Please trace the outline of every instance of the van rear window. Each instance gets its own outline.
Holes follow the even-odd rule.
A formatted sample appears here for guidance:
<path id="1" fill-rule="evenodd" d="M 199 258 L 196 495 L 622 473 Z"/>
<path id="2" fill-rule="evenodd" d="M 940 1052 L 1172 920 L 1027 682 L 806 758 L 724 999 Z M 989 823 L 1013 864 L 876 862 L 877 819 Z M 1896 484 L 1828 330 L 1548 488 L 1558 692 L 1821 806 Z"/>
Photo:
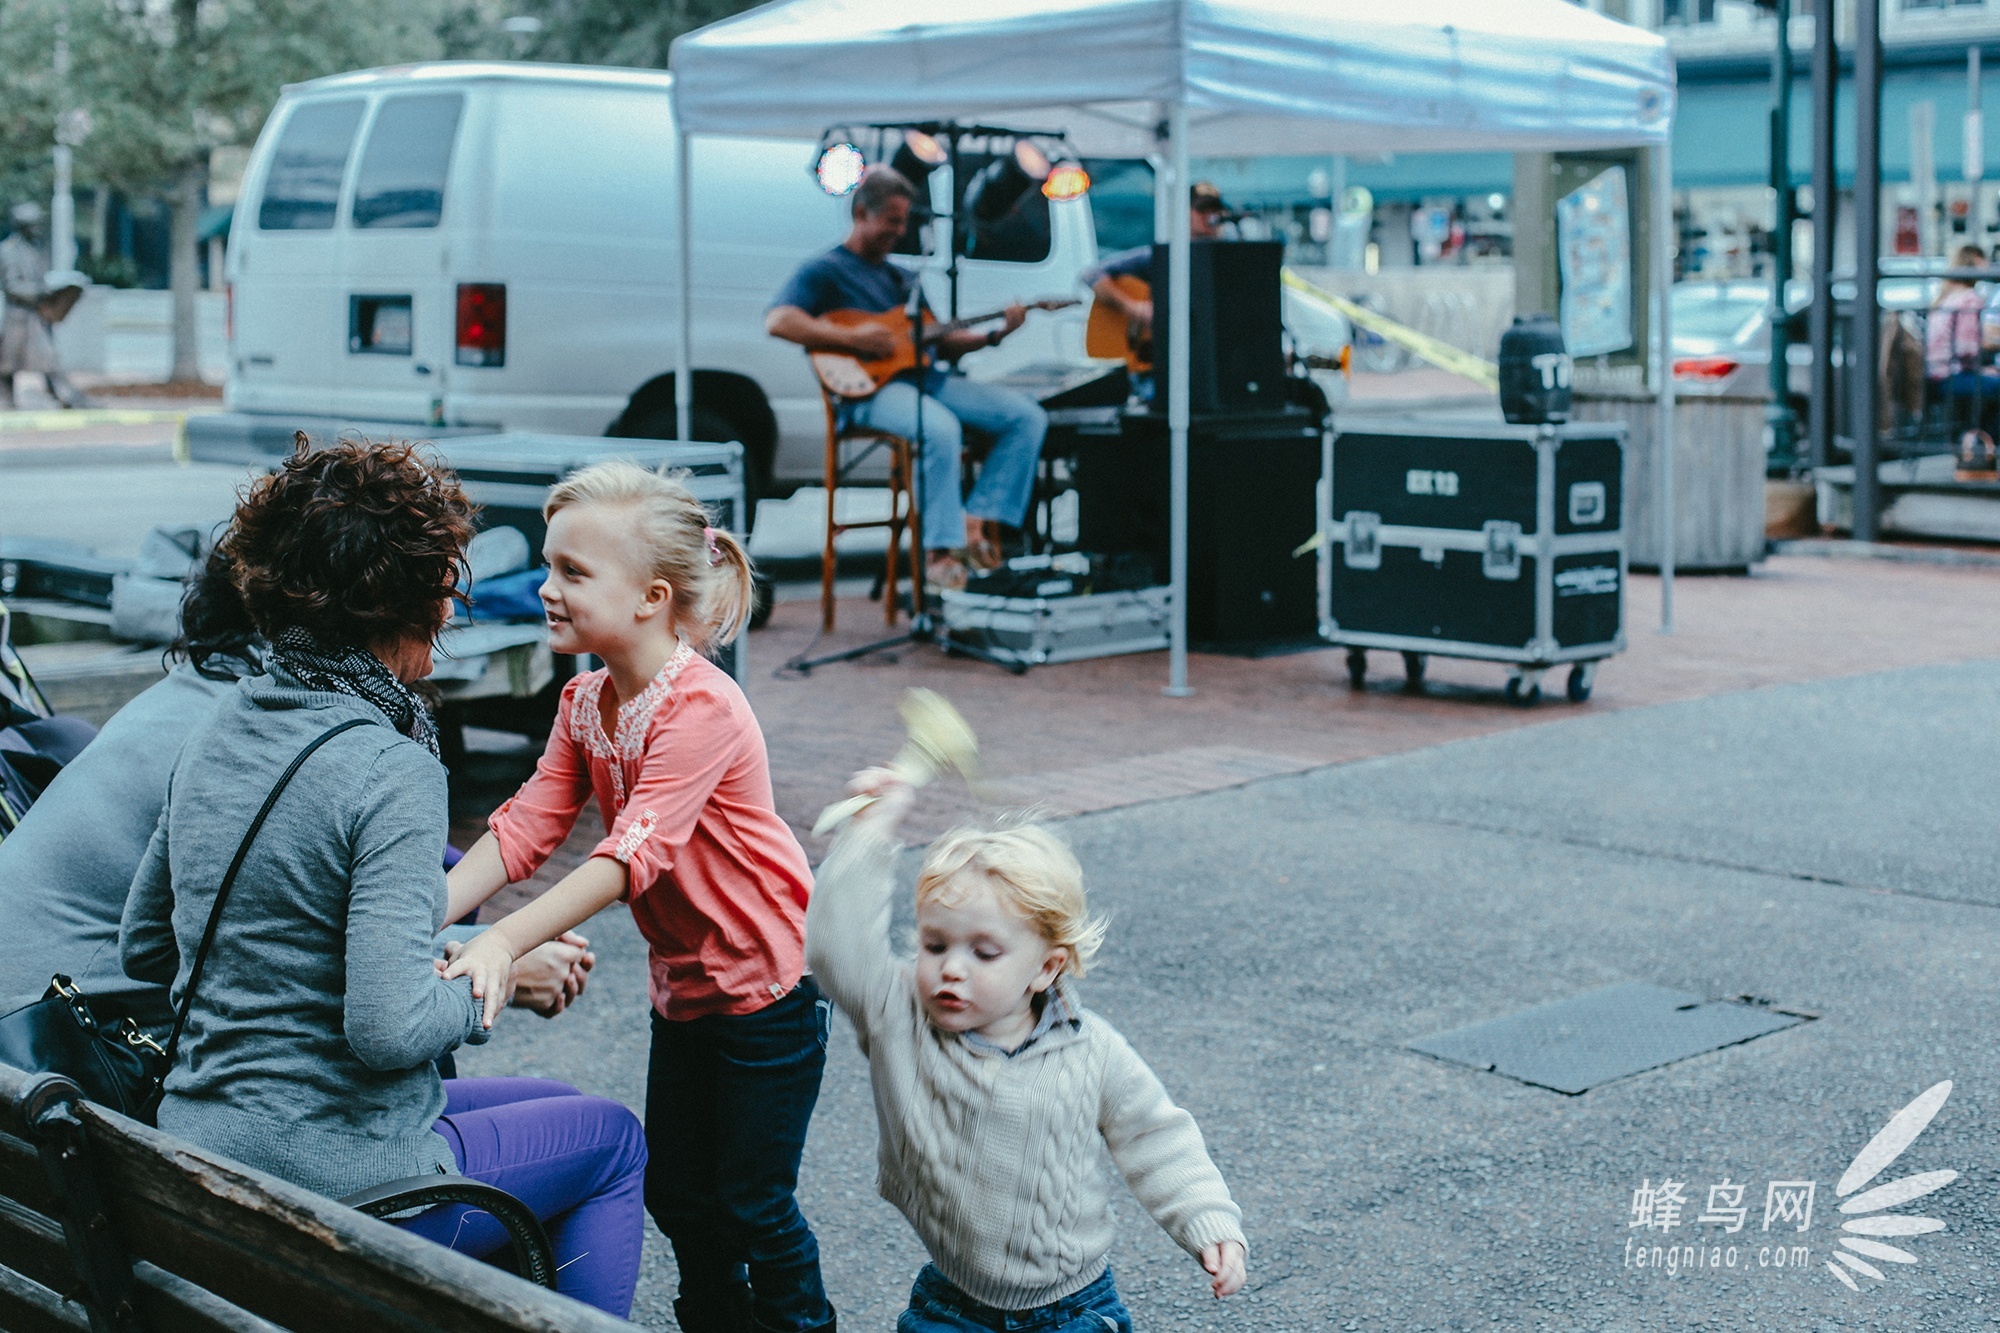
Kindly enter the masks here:
<path id="1" fill-rule="evenodd" d="M 401 95 L 384 100 L 374 119 L 360 165 L 352 213 L 356 228 L 430 228 L 439 225 L 456 132 L 464 103 L 463 93 Z"/>
<path id="2" fill-rule="evenodd" d="M 321 230 L 333 227 L 343 178 L 364 105 L 359 98 L 300 104 L 290 113 L 271 161 L 258 214 L 258 227 L 263 230 Z"/>

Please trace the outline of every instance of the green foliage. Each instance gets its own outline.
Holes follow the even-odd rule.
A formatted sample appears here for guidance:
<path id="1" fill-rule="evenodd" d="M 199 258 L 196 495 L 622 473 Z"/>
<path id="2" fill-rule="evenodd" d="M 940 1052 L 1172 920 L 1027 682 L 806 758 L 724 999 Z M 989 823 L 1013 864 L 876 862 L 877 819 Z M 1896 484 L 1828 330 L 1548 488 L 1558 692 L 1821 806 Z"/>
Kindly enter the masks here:
<path id="1" fill-rule="evenodd" d="M 0 0 L 0 200 L 47 194 L 55 118 L 65 99 L 55 75 L 53 56 L 59 19 L 66 14 L 72 60 L 66 102 L 89 111 L 93 129 L 76 151 L 76 184 L 109 185 L 139 196 L 166 192 L 189 172 L 201 173 L 213 147 L 252 143 L 283 85 L 348 70 L 421 59 L 513 59 L 665 67 L 671 41 L 681 33 L 750 8 L 749 0 L 252 0 Z"/>
<path id="2" fill-rule="evenodd" d="M 385 0 L 68 0 L 73 59 L 72 94 L 91 113 L 95 128 L 77 152 L 79 176 L 142 193 L 204 166 L 213 147 L 252 142 L 282 85 L 344 70 L 436 55 L 439 43 L 424 8 Z"/>
<path id="3" fill-rule="evenodd" d="M 540 19 L 543 25 L 516 55 L 531 59 L 559 62 L 665 68 L 672 40 L 683 33 L 752 8 L 757 0 L 525 0 L 516 7 L 517 14 Z"/>

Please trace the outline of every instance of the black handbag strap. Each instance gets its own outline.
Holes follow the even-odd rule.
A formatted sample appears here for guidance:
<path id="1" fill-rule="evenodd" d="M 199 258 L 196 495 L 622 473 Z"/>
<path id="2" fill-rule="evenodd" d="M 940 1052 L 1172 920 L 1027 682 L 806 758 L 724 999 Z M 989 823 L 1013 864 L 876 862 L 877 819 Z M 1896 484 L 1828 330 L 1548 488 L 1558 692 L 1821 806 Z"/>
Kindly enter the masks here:
<path id="1" fill-rule="evenodd" d="M 179 1041 L 188 1018 L 207 957 L 217 933 L 228 895 L 254 841 L 282 793 L 299 769 L 314 752 L 337 735 L 357 727 L 376 724 L 369 718 L 352 718 L 329 729 L 306 745 L 277 780 L 252 821 L 219 886 L 189 976 L 165 1050 L 164 1069 L 170 1071 L 173 1067 Z"/>

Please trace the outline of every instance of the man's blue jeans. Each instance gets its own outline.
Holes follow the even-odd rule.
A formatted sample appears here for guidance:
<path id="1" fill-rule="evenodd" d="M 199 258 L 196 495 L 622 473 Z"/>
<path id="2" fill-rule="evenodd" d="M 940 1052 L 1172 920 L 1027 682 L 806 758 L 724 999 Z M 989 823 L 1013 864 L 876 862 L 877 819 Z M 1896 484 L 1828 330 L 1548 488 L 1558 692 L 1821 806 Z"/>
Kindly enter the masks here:
<path id="1" fill-rule="evenodd" d="M 967 514 L 1020 527 L 1025 521 L 1047 425 L 1046 411 L 1024 393 L 932 369 L 921 402 L 924 448 L 921 469 L 923 543 L 930 550 L 950 550 L 965 545 L 964 519 Z M 920 393 L 913 382 L 897 379 L 850 408 L 851 421 L 917 440 Z M 971 493 L 961 501 L 962 426 L 969 426 L 996 436 Z"/>
<path id="2" fill-rule="evenodd" d="M 927 1264 L 920 1272 L 912 1288 L 909 1306 L 897 1319 L 896 1333 L 1132 1333 L 1132 1321 L 1118 1294 L 1110 1270 L 1070 1296 L 1044 1306 L 1025 1310 L 1003 1311 L 980 1304 L 954 1285 L 933 1265 Z"/>

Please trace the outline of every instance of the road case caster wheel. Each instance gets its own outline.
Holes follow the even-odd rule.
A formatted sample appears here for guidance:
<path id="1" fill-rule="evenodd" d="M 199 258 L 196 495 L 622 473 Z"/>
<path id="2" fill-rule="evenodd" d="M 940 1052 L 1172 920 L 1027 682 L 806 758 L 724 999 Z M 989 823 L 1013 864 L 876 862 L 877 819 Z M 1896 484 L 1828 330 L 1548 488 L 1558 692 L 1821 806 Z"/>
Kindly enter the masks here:
<path id="1" fill-rule="evenodd" d="M 1404 689 L 1407 693 L 1421 694 L 1424 689 L 1427 655 L 1413 652 L 1403 652 L 1402 656 L 1405 673 Z"/>
<path id="2" fill-rule="evenodd" d="M 1595 663 L 1580 663 L 1572 667 L 1566 682 L 1566 695 L 1570 702 L 1580 704 L 1585 702 L 1590 698 L 1594 682 Z"/>
<path id="3" fill-rule="evenodd" d="M 1351 689 L 1359 691 L 1365 687 L 1367 668 L 1367 651 L 1359 648 L 1349 648 L 1346 657 L 1346 665 Z"/>
<path id="4" fill-rule="evenodd" d="M 1541 699 L 1541 688 L 1539 682 L 1530 683 L 1519 677 L 1509 677 L 1505 687 L 1505 696 L 1510 703 L 1520 707 L 1532 707 Z"/>

